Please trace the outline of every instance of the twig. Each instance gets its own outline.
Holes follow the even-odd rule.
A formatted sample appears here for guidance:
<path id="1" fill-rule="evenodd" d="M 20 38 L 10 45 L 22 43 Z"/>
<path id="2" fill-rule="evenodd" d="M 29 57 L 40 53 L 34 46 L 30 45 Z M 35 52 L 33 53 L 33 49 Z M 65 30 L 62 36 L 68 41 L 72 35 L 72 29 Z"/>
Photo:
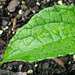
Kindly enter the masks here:
<path id="1" fill-rule="evenodd" d="M 64 62 L 57 58 L 54 58 L 53 60 L 63 67 L 64 67 Z"/>

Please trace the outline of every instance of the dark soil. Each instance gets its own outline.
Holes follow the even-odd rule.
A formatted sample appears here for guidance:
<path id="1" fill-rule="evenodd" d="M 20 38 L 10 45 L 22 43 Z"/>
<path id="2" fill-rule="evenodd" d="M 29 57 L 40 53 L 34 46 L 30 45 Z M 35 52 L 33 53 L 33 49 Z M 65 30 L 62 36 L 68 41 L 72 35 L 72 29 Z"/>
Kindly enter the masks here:
<path id="1" fill-rule="evenodd" d="M 14 35 L 16 33 L 17 29 L 18 29 L 27 23 L 30 19 L 30 18 L 41 10 L 47 7 L 51 7 L 57 4 L 61 4 L 58 1 L 59 0 L 51 0 L 48 2 L 47 2 L 48 0 L 0 0 L 0 62 L 2 61 L 5 51 L 10 40 Z M 33 63 L 29 63 L 20 61 L 16 61 L 5 63 L 0 67 L 0 75 L 75 75 L 75 60 L 74 55 L 68 55 L 64 57 L 62 57 L 56 58 L 60 60 L 64 63 L 64 66 L 62 66 L 59 64 L 60 62 L 59 60 L 57 64 L 53 59 L 46 59 L 41 61 L 37 61 Z M 62 4 L 69 5 L 67 6 L 73 5 L 75 4 L 75 0 L 62 0 L 62 1 L 61 5 Z M 62 62 L 61 64 L 63 65 Z"/>

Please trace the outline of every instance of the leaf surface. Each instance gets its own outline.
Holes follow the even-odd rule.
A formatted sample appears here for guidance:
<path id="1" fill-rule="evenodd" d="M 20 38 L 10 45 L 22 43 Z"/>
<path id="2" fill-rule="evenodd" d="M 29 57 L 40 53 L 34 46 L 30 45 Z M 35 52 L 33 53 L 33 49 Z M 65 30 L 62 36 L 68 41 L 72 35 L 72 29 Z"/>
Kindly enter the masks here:
<path id="1" fill-rule="evenodd" d="M 5 52 L 5 54 L 2 62 L 0 62 L 0 67 L 3 63 L 13 61 L 19 61 L 30 62 L 39 61 L 44 59 L 48 59 L 55 58 L 60 56 L 64 56 L 68 54 L 75 54 L 75 6 L 57 5 L 53 7 L 51 7 L 44 9 L 32 17 L 28 23 L 21 28 L 19 29 L 18 30 L 15 35 L 10 41 L 8 46 Z"/>

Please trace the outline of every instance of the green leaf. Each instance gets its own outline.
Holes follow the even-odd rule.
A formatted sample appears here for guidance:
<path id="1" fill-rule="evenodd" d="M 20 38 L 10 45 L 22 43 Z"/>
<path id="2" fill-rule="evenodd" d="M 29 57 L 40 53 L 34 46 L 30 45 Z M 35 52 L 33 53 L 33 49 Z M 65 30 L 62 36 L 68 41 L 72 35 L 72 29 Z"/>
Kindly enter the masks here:
<path id="1" fill-rule="evenodd" d="M 3 63 L 13 61 L 19 61 L 30 62 L 39 61 L 44 59 L 48 59 L 55 58 L 60 56 L 64 56 L 68 54 L 75 54 L 75 6 L 57 5 L 53 7 L 51 7 L 44 9 L 32 17 L 28 23 L 26 25 L 19 29 L 18 30 L 15 35 L 10 41 L 8 46 L 5 52 L 4 58 L 2 62 L 0 63 L 0 67 Z"/>

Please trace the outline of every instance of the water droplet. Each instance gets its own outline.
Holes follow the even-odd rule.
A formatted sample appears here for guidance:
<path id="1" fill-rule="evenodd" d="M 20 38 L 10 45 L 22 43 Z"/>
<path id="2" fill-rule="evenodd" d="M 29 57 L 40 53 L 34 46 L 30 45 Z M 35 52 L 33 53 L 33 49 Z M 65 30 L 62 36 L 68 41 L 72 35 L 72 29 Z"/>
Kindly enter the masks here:
<path id="1" fill-rule="evenodd" d="M 60 32 L 55 29 L 53 29 L 53 33 L 57 35 L 60 34 L 58 33 Z"/>
<path id="2" fill-rule="evenodd" d="M 28 47 L 31 43 L 32 42 L 27 42 L 26 44 Z"/>
<path id="3" fill-rule="evenodd" d="M 65 35 L 69 34 L 68 33 L 67 29 L 63 29 L 63 34 Z"/>
<path id="4" fill-rule="evenodd" d="M 44 38 L 44 34 L 40 34 L 40 37 L 43 38 Z"/>
<path id="5" fill-rule="evenodd" d="M 33 37 L 37 37 L 37 33 L 35 33 L 34 32 Z"/>

